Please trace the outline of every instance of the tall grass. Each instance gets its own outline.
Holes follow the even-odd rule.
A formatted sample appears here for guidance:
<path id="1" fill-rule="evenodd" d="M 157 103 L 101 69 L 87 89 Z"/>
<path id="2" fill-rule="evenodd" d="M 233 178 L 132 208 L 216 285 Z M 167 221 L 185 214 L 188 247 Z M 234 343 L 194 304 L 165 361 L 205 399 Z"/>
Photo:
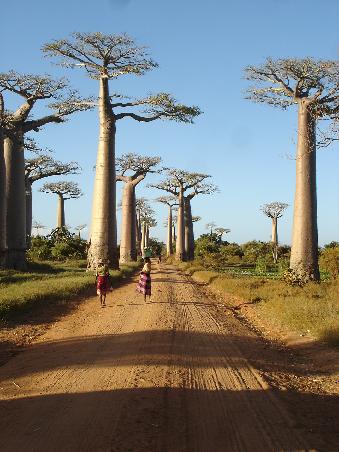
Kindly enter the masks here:
<path id="1" fill-rule="evenodd" d="M 95 280 L 93 272 L 86 272 L 79 262 L 75 265 L 71 263 L 61 264 L 41 264 L 34 267 L 35 271 L 24 272 L 4 271 L 0 271 L 0 318 L 7 318 L 19 311 L 28 310 L 39 303 L 47 303 L 62 300 L 68 300 L 85 293 L 89 288 L 93 287 L 93 295 L 95 292 L 94 288 Z M 113 285 L 126 276 L 130 275 L 138 268 L 139 264 L 135 263 L 121 266 L 120 270 L 111 271 L 111 281 Z"/>

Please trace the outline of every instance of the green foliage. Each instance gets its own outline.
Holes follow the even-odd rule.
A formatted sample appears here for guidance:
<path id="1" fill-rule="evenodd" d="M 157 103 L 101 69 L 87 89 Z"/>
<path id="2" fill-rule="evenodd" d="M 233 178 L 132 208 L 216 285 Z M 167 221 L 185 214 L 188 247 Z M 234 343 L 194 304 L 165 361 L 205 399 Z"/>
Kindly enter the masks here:
<path id="1" fill-rule="evenodd" d="M 202 234 L 195 242 L 195 254 L 200 257 L 204 257 L 206 254 L 211 253 L 217 253 L 220 251 L 220 247 L 222 242 L 220 237 L 215 233 L 211 233 L 213 234 Z"/>
<path id="2" fill-rule="evenodd" d="M 31 247 L 28 252 L 28 258 L 32 260 L 45 260 L 52 259 L 56 260 L 77 259 L 86 259 L 86 251 L 87 245 L 86 241 L 80 238 L 77 234 L 73 234 L 65 228 L 55 228 L 50 234 L 44 237 L 39 236 L 37 237 L 32 237 L 31 243 Z"/>
<path id="3" fill-rule="evenodd" d="M 152 256 L 158 256 L 162 254 L 164 249 L 165 249 L 165 245 L 163 242 L 159 241 L 155 238 L 150 238 L 148 243 L 150 248 L 151 248 L 152 254 Z"/>
<path id="4" fill-rule="evenodd" d="M 333 279 L 338 278 L 339 272 L 339 244 L 334 246 L 329 246 L 332 244 L 335 244 L 339 242 L 331 242 L 331 244 L 327 245 L 321 253 L 319 261 L 320 268 L 325 271 L 329 273 Z"/>
<path id="5" fill-rule="evenodd" d="M 258 257 L 256 261 L 256 264 L 255 269 L 258 274 L 262 274 L 266 273 L 268 269 L 268 265 L 267 258 L 265 257 Z"/>

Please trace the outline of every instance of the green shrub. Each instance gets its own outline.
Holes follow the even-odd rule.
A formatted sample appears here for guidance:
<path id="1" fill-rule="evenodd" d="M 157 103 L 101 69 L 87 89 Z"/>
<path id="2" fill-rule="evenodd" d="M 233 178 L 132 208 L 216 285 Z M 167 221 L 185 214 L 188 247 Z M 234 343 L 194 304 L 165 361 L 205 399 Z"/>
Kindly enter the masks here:
<path id="1" fill-rule="evenodd" d="M 328 247 L 322 251 L 322 252 L 320 256 L 319 263 L 321 270 L 323 270 L 329 273 L 330 273 L 331 277 L 334 279 L 338 278 L 339 272 L 339 246 L 334 246 L 336 247 Z"/>

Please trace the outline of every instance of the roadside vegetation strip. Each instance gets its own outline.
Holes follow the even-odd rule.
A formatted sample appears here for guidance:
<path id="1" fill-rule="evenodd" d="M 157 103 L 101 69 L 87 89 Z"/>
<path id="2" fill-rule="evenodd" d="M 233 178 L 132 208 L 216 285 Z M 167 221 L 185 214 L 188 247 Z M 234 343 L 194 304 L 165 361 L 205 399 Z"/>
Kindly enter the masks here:
<path id="1" fill-rule="evenodd" d="M 0 280 L 0 318 L 4 319 L 9 317 L 20 311 L 28 310 L 34 307 L 37 303 L 69 300 L 86 292 L 89 288 L 93 287 L 93 296 L 95 292 L 94 286 L 95 282 L 95 277 L 93 272 L 87 272 L 82 268 L 76 267 L 66 264 L 63 266 L 59 264 L 54 266 L 51 264 L 47 265 L 51 273 L 46 273 L 32 272 L 28 273 L 22 272 L 12 273 L 6 277 L 1 271 Z M 139 266 L 138 262 L 129 264 L 122 265 L 120 270 L 111 271 L 111 282 L 113 285 L 128 276 L 134 273 Z"/>
<path id="2" fill-rule="evenodd" d="M 302 336 L 307 336 L 328 342 L 332 345 L 339 347 L 339 280 L 324 281 L 320 284 L 311 282 L 302 287 L 288 285 L 283 281 L 261 277 L 252 277 L 244 276 L 240 278 L 230 274 L 204 270 L 198 264 L 180 263 L 179 268 L 192 276 L 194 280 L 209 284 L 211 289 L 220 292 L 234 296 L 250 303 L 258 317 L 263 319 L 274 327 L 286 332 L 293 332 Z M 242 304 L 237 301 L 237 305 Z"/>

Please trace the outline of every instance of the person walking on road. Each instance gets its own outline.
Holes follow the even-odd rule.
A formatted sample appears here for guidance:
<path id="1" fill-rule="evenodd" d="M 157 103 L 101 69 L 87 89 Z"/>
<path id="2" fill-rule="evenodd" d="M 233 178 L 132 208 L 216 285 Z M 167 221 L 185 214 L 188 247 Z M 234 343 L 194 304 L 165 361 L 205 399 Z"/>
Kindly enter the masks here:
<path id="1" fill-rule="evenodd" d="M 109 269 L 107 264 L 105 264 L 102 260 L 97 263 L 99 264 L 98 265 L 96 271 L 96 284 L 97 294 L 100 298 L 100 302 L 102 308 L 106 306 L 106 298 L 107 292 L 109 289 Z"/>
<path id="2" fill-rule="evenodd" d="M 144 264 L 144 265 L 140 273 L 139 282 L 138 282 L 136 290 L 140 293 L 144 294 L 144 300 L 146 303 L 146 298 L 147 294 L 149 297 L 149 301 L 151 301 L 151 261 L 149 257 L 145 257 Z"/>

